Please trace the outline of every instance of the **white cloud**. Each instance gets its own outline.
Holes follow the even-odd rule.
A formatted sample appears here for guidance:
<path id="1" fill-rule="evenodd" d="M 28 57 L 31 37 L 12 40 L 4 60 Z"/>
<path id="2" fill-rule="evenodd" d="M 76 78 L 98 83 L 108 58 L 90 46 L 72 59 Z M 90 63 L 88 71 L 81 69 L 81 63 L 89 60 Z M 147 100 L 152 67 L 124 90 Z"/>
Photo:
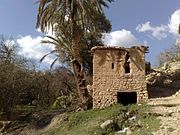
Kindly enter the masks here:
<path id="1" fill-rule="evenodd" d="M 168 26 L 169 28 L 169 32 L 174 34 L 178 34 L 178 30 L 180 22 L 180 9 L 177 10 L 172 14 L 170 19 L 169 22 Z"/>
<path id="2" fill-rule="evenodd" d="M 172 34 L 176 36 L 177 36 L 178 32 L 178 28 L 180 23 L 180 9 L 179 9 L 175 11 L 171 16 L 169 20 L 169 23 L 167 24 L 162 24 L 158 26 L 152 26 L 150 22 L 149 21 L 143 24 L 139 24 L 136 28 L 137 31 L 140 32 L 147 32 L 151 33 L 151 34 L 153 37 L 158 39 L 159 40 L 160 40 L 167 37 L 168 34 Z"/>
<path id="3" fill-rule="evenodd" d="M 121 30 L 112 32 L 108 34 L 104 34 L 102 40 L 105 45 L 110 46 L 118 46 L 129 47 L 131 46 L 139 43 L 137 39 L 130 31 L 123 29 Z"/>
<path id="4" fill-rule="evenodd" d="M 13 40 L 9 40 L 9 39 L 5 41 L 5 45 L 10 49 L 14 47 L 15 43 L 15 41 Z"/>
<path id="5" fill-rule="evenodd" d="M 50 25 L 48 28 L 48 25 L 45 29 L 45 34 L 46 36 L 50 36 L 54 37 L 54 34 L 53 29 Z M 42 34 L 43 33 L 40 28 L 37 28 L 36 31 Z M 59 24 L 56 24 L 58 23 L 54 24 L 54 27 Z"/>
<path id="6" fill-rule="evenodd" d="M 30 35 L 26 36 L 23 36 L 17 39 L 17 43 L 19 44 L 22 49 L 21 50 L 21 54 L 26 56 L 26 57 L 35 59 L 39 61 L 43 56 L 53 50 L 54 50 L 54 45 L 46 44 L 41 44 L 41 41 L 46 38 L 40 36 L 36 37 L 33 37 Z M 104 34 L 102 39 L 105 44 L 109 46 L 120 46 L 129 47 L 133 45 L 135 45 L 139 43 L 135 36 L 129 31 L 124 29 L 121 29 L 123 30 L 111 32 L 110 34 Z M 50 55 L 46 57 L 43 62 L 44 62 L 47 64 L 51 64 L 54 59 L 54 57 Z"/>
<path id="7" fill-rule="evenodd" d="M 143 24 L 139 24 L 136 28 L 137 31 L 142 32 L 149 32 L 153 35 L 152 36 L 160 40 L 167 37 L 168 27 L 168 26 L 162 24 L 159 26 L 152 26 L 149 21 Z"/>
<path id="8" fill-rule="evenodd" d="M 36 31 L 40 33 L 42 33 L 41 29 L 39 28 L 37 28 Z"/>
<path id="9" fill-rule="evenodd" d="M 49 44 L 41 44 L 41 42 L 44 38 L 40 36 L 37 37 L 33 37 L 29 35 L 30 36 L 27 36 L 21 37 L 17 39 L 17 43 L 19 44 L 22 49 L 21 50 L 21 54 L 26 56 L 26 57 L 35 59 L 39 61 L 44 55 L 48 53 L 54 49 L 54 46 Z M 53 57 L 51 56 L 47 56 L 44 60 L 43 62 L 50 64 L 52 63 L 53 59 Z"/>

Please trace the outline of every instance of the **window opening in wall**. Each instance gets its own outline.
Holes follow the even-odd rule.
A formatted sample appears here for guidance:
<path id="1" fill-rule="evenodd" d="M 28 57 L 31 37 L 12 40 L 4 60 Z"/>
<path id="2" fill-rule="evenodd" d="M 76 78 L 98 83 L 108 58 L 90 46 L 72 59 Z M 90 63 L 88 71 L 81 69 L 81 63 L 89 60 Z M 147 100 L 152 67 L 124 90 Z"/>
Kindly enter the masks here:
<path id="1" fill-rule="evenodd" d="M 125 73 L 130 73 L 130 63 L 128 61 L 125 66 Z"/>
<path id="2" fill-rule="evenodd" d="M 114 63 L 112 63 L 112 69 L 114 69 Z"/>
<path id="3" fill-rule="evenodd" d="M 127 52 L 125 59 L 125 65 L 124 63 L 125 73 L 130 73 L 130 65 L 129 58 L 130 60 L 129 52 Z"/>
<path id="4" fill-rule="evenodd" d="M 120 103 L 124 105 L 133 104 L 137 103 L 137 92 L 117 92 L 117 99 L 118 103 Z"/>

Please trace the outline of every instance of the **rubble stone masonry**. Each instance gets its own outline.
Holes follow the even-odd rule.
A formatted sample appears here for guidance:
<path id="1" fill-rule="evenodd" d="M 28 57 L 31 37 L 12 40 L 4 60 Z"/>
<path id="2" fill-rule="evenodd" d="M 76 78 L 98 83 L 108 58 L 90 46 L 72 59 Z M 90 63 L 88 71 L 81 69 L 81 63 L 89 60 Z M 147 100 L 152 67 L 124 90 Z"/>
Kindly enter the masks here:
<path id="1" fill-rule="evenodd" d="M 118 102 L 118 100 L 117 96 L 118 92 L 136 92 L 137 96 L 137 103 L 139 103 L 148 99 L 147 88 L 147 86 L 145 82 L 145 54 L 148 50 L 148 48 L 144 46 L 134 46 L 130 48 L 114 47 L 113 47 L 96 46 L 91 49 L 93 53 L 93 108 L 101 108 L 109 106 Z"/>

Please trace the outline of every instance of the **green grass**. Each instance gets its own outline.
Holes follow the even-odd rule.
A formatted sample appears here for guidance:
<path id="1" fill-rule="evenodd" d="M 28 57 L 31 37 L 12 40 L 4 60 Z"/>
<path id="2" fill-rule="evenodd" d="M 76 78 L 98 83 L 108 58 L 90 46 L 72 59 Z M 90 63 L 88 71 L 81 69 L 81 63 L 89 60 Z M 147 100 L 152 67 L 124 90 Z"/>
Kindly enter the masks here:
<path id="1" fill-rule="evenodd" d="M 140 124 L 143 125 L 142 127 L 134 131 L 132 135 L 153 135 L 152 132 L 158 130 L 160 126 L 160 122 L 159 121 L 156 117 L 152 116 L 148 116 L 148 117 L 141 120 L 142 123 Z"/>
<path id="2" fill-rule="evenodd" d="M 95 135 L 101 135 L 102 133 L 100 126 L 103 122 L 109 119 L 113 120 L 117 123 L 120 128 L 129 127 L 133 130 L 133 135 L 150 135 L 153 131 L 158 129 L 160 125 L 159 124 L 159 120 L 157 120 L 155 116 L 150 116 L 146 113 L 149 109 L 150 108 L 146 105 L 139 106 L 137 105 L 130 105 L 125 107 L 121 105 L 116 105 L 103 109 L 91 110 L 72 113 L 66 113 L 64 119 L 58 128 L 49 130 L 48 132 L 42 134 L 45 135 Z M 133 121 L 129 121 L 128 119 L 130 114 L 135 114 L 137 118 Z M 114 134 L 112 133 L 108 133 L 112 135 Z"/>

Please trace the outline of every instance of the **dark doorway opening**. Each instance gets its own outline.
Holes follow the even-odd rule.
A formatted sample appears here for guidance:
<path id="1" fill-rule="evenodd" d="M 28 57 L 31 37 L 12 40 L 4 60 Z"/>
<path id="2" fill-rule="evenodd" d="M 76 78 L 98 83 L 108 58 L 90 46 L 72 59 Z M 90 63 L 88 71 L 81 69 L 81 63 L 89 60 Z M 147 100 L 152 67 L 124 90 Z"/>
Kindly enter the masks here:
<path id="1" fill-rule="evenodd" d="M 118 91 L 117 96 L 118 103 L 120 103 L 124 105 L 133 104 L 137 103 L 137 92 L 119 92 Z"/>

